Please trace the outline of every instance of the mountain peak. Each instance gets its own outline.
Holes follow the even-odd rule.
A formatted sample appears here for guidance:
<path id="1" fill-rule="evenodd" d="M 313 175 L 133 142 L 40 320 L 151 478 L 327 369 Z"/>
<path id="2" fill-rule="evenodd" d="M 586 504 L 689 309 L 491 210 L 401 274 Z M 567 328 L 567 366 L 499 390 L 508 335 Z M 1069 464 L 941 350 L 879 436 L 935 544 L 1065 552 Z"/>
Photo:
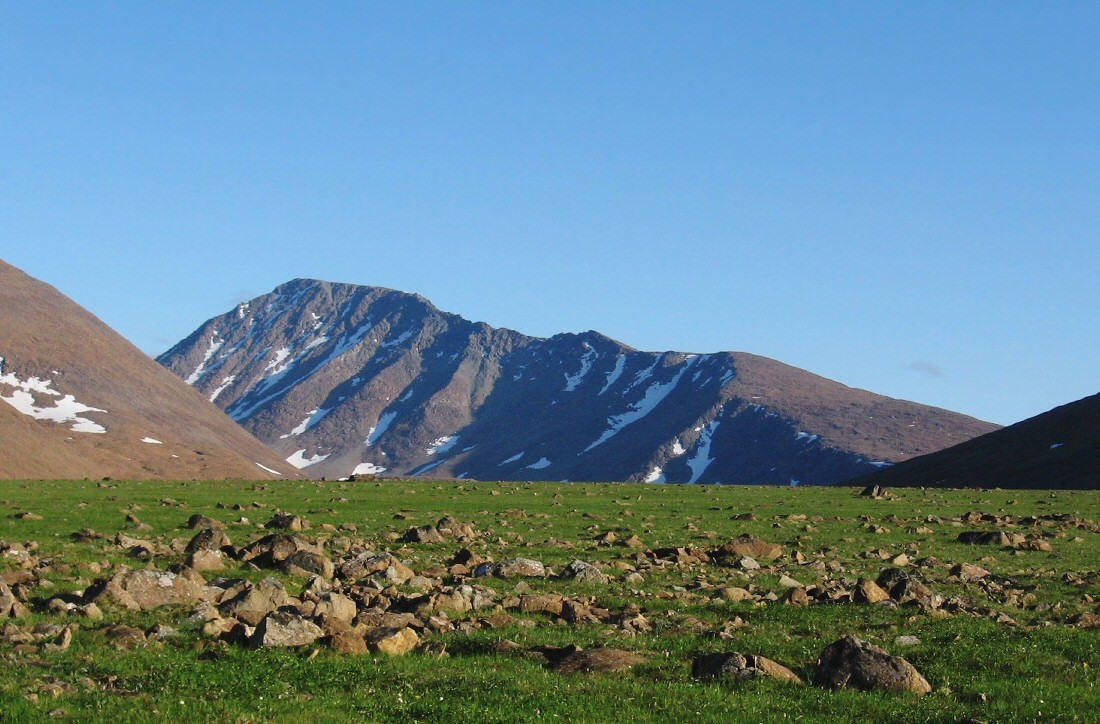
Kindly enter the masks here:
<path id="1" fill-rule="evenodd" d="M 766 358 L 731 352 L 700 354 L 638 351 L 593 330 L 535 338 L 440 311 L 423 297 L 385 288 L 298 279 L 210 321 L 158 359 L 307 474 L 337 477 L 359 471 L 497 479 L 622 480 L 793 484 L 832 483 L 981 434 L 996 426 L 953 413 L 856 390 Z"/>

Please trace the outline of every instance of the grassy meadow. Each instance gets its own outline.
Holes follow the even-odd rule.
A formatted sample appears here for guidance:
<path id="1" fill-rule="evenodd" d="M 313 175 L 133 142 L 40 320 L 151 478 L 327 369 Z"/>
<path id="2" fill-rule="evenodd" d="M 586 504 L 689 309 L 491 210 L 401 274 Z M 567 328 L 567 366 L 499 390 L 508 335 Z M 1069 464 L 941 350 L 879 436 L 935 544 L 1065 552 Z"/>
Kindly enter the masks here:
<path id="1" fill-rule="evenodd" d="M 1095 492 L 898 489 L 887 500 L 862 497 L 857 489 L 412 481 L 268 482 L 0 481 L 0 574 L 31 571 L 35 580 L 24 585 L 28 615 L 7 619 L 0 645 L 0 720 L 17 722 L 50 719 L 141 721 L 637 721 L 1097 721 L 1100 717 L 1100 629 L 1076 625 L 1079 616 L 1097 615 L 1100 598 L 1100 497 Z M 557 593 L 613 611 L 641 612 L 651 630 L 633 630 L 614 623 L 570 624 L 545 613 L 508 610 L 510 621 L 424 635 L 431 651 L 400 656 L 341 654 L 319 643 L 299 648 L 254 648 L 205 636 L 185 605 L 134 613 L 105 603 L 100 621 L 50 608 L 49 600 L 82 591 L 125 566 L 167 568 L 186 559 L 181 547 L 196 533 L 186 523 L 197 512 L 222 522 L 236 547 L 260 537 L 276 510 L 307 519 L 305 534 L 335 552 L 357 547 L 390 552 L 417 573 L 430 572 L 448 586 L 462 582 L 443 571 L 460 548 L 497 561 L 518 557 L 536 559 L 558 572 L 576 558 L 596 565 L 612 578 L 606 586 L 558 578 L 463 578 L 493 590 L 501 603 L 518 593 Z M 825 689 L 809 684 L 821 650 L 847 633 L 871 641 L 914 664 L 934 688 L 927 696 Z M 803 585 L 850 590 L 861 577 L 874 579 L 902 553 L 902 565 L 950 603 L 938 609 L 817 600 L 805 606 L 784 604 L 784 575 Z M 794 670 L 807 684 L 692 678 L 691 661 L 700 654 L 735 651 L 766 656 Z M 784 547 L 784 555 L 751 571 L 723 563 L 660 563 L 651 552 L 675 547 L 711 550 L 746 532 Z M 622 648 L 645 655 L 647 661 L 620 673 L 558 673 L 529 651 L 569 645 Z M 405 543 L 400 538 L 410 527 L 433 524 L 447 514 L 473 525 L 482 535 L 473 542 Z M 960 532 L 1003 530 L 1049 542 L 1049 550 L 958 543 Z M 104 631 L 119 623 L 147 631 L 160 622 L 179 633 L 133 647 L 118 646 Z M 295 596 L 308 580 L 231 560 L 225 569 L 203 577 L 280 578 Z M 19 638 L 19 632 L 78 623 L 66 650 Z M 993 587 L 950 575 L 958 563 L 974 563 L 989 571 Z M 135 558 L 117 533 L 157 544 L 153 557 Z M 726 586 L 752 590 L 752 600 L 728 601 L 720 594 Z M 620 541 L 637 535 L 639 548 L 596 540 L 610 530 Z M 490 610 L 453 615 L 452 621 L 485 619 Z M 963 517 L 974 511 L 999 517 L 1000 522 Z M 104 537 L 72 535 L 88 528 Z"/>

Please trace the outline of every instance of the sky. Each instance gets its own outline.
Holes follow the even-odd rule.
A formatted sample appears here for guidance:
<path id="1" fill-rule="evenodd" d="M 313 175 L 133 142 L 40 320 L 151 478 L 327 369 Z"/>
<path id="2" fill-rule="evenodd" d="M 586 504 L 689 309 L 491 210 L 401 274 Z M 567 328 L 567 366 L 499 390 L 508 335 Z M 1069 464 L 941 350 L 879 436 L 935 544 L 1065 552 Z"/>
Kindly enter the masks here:
<path id="1" fill-rule="evenodd" d="M 756 352 L 857 387 L 1008 424 L 1100 391 L 1100 4 L 1089 2 L 400 2 L 0 2 L 0 257 L 66 293 L 151 355 L 162 353 L 206 320 L 296 277 L 391 287 L 421 294 L 445 311 L 537 336 L 593 329 L 641 350 Z"/>

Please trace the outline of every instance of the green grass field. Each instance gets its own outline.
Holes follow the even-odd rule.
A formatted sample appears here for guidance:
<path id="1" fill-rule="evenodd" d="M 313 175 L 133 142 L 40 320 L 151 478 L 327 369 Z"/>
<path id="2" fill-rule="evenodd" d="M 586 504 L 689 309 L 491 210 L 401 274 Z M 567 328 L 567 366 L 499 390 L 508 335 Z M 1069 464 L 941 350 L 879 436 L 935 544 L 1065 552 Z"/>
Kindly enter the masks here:
<path id="1" fill-rule="evenodd" d="M 8 722 L 64 717 L 80 720 L 314 721 L 788 721 L 1100 721 L 1100 630 L 1073 625 L 1078 615 L 1096 615 L 1100 591 L 1100 496 L 1093 492 L 896 490 L 892 499 L 861 498 L 854 489 L 456 482 L 78 482 L 0 481 L 0 573 L 34 572 L 34 583 L 24 586 L 29 615 L 8 621 L 0 648 L 0 718 Z M 278 509 L 309 520 L 308 535 L 335 553 L 357 545 L 393 554 L 418 573 L 441 568 L 461 547 L 498 561 L 522 555 L 559 570 L 576 558 L 595 564 L 612 577 L 606 587 L 562 579 L 467 579 L 494 590 L 502 602 L 518 591 L 560 593 L 610 610 L 639 609 L 653 630 L 635 634 L 614 623 L 569 624 L 547 614 L 508 610 L 514 621 L 500 627 L 428 634 L 427 640 L 445 646 L 447 655 L 347 655 L 318 644 L 298 649 L 257 649 L 204 637 L 185 606 L 133 613 L 106 603 L 102 621 L 48 611 L 49 599 L 82 590 L 124 566 L 166 568 L 185 560 L 180 548 L 196 533 L 185 524 L 195 512 L 223 521 L 233 545 L 241 546 L 268 533 L 262 527 Z M 701 680 L 691 677 L 691 661 L 698 654 L 725 651 L 764 655 L 785 665 L 809 682 L 821 649 L 846 634 L 854 634 L 914 663 L 934 689 L 928 696 L 836 690 L 764 680 Z M 798 607 L 766 599 L 784 594 L 783 574 L 806 586 L 851 589 L 859 577 L 875 578 L 902 552 L 915 564 L 907 568 L 950 603 L 939 610 L 833 601 Z M 784 547 L 785 555 L 750 573 L 716 563 L 659 565 L 645 552 L 663 547 L 712 549 L 745 532 Z M 616 647 L 644 654 L 648 661 L 621 673 L 561 674 L 536 657 L 497 650 L 506 639 L 528 650 L 544 646 Z M 411 526 L 433 524 L 446 514 L 471 523 L 483 535 L 474 543 L 405 544 L 399 538 Z M 126 650 L 109 643 L 105 630 L 120 623 L 147 630 L 156 623 L 170 623 L 180 635 Z M 970 530 L 1020 533 L 1049 542 L 1050 551 L 960 543 L 957 534 Z M 78 623 L 70 648 L 58 652 L 12 633 Z M 296 595 L 308 581 L 233 561 L 216 575 L 257 580 L 275 574 Z M 118 532 L 158 544 L 152 560 L 137 560 L 113 540 Z M 965 561 L 988 569 L 993 586 L 960 581 L 949 569 Z M 751 587 L 756 600 L 732 603 L 718 595 L 723 586 Z M 597 544 L 597 535 L 639 536 L 642 548 Z M 975 511 L 1013 519 L 1006 525 L 962 519 Z M 88 527 L 106 537 L 78 540 L 71 535 Z M 473 611 L 451 619 L 473 621 L 487 614 Z M 902 646 L 898 636 L 916 636 L 921 643 Z M 627 583 L 622 577 L 631 567 L 642 576 Z"/>

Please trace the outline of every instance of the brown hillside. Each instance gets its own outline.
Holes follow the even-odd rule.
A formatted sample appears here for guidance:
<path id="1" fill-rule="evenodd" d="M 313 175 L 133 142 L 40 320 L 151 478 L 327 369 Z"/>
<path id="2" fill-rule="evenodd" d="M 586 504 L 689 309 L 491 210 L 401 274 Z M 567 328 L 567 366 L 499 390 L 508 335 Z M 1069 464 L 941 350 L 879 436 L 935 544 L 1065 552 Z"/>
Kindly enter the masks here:
<path id="1" fill-rule="evenodd" d="M 88 312 L 51 287 L 0 260 L 0 398 L 0 434 L 5 443 L 0 450 L 0 478 L 80 478 L 105 476 L 148 479 L 235 478 L 265 479 L 277 476 L 260 468 L 259 463 L 284 475 L 295 475 L 293 470 L 213 405 Z M 106 429 L 104 433 L 76 431 L 76 421 L 60 422 L 28 416 L 11 404 L 12 400 L 50 410 L 70 395 L 79 403 L 105 412 L 83 412 L 80 417 Z M 142 441 L 146 438 L 160 440 L 160 444 Z"/>

